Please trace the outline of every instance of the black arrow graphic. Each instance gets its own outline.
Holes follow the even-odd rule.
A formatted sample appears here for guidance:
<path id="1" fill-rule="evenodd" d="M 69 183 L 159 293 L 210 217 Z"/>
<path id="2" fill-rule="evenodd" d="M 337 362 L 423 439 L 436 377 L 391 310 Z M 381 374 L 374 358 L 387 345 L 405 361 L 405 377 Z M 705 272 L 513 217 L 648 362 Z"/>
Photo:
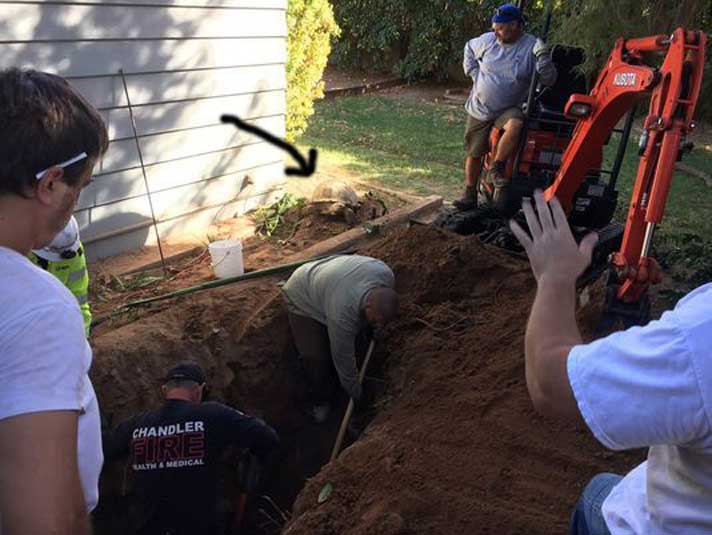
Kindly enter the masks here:
<path id="1" fill-rule="evenodd" d="M 295 175 L 307 177 L 311 176 L 314 172 L 316 168 L 317 154 L 317 150 L 312 147 L 309 151 L 308 162 L 302 155 L 293 145 L 269 133 L 262 129 L 247 123 L 236 116 L 232 115 L 222 115 L 220 120 L 224 123 L 234 124 L 237 128 L 253 134 L 286 151 L 298 162 L 299 167 L 287 167 L 284 174 L 291 175 Z"/>

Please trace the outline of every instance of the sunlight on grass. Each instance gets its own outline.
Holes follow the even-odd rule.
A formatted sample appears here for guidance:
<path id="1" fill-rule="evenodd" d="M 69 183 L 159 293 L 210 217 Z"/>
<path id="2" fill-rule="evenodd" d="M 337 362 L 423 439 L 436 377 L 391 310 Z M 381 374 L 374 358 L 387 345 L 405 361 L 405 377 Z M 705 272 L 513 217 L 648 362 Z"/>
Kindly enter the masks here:
<path id="1" fill-rule="evenodd" d="M 317 102 L 317 111 L 306 134 L 300 140 L 300 145 L 320 149 L 320 166 L 341 168 L 357 175 L 363 180 L 415 194 L 438 194 L 449 200 L 459 196 L 462 189 L 462 165 L 463 159 L 462 136 L 466 114 L 461 107 L 446 103 L 425 102 L 385 96 L 360 96 Z M 669 238 L 686 234 L 696 234 L 707 240 L 712 236 L 712 188 L 707 187 L 701 179 L 677 172 L 674 177 L 660 234 Z M 637 139 L 631 139 L 622 168 L 618 184 L 620 192 L 617 216 L 620 220 L 625 219 L 638 164 Z M 697 148 L 685 159 L 686 163 L 712 174 L 712 153 Z M 615 142 L 606 150 L 608 165 L 612 162 L 615 146 Z"/>

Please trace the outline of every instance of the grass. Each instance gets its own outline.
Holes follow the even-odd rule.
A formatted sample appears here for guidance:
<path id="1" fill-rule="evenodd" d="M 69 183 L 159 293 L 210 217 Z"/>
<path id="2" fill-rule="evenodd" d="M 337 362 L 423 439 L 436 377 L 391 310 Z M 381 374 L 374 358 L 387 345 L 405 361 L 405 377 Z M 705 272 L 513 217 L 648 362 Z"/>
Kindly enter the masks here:
<path id="1" fill-rule="evenodd" d="M 462 189 L 462 138 L 465 116 L 460 106 L 379 96 L 363 96 L 342 98 L 318 103 L 316 113 L 307 132 L 300 140 L 300 145 L 319 148 L 320 167 L 341 167 L 358 174 L 365 180 L 412 193 L 442 195 L 447 198 L 458 196 Z M 707 187 L 701 179 L 677 172 L 675 175 L 662 230 L 674 227 L 679 232 L 690 232 L 712 237 L 712 188 Z M 638 163 L 636 140 L 632 137 L 623 165 L 619 182 L 621 204 L 628 204 Z M 696 149 L 685 158 L 686 163 L 712 174 L 712 154 L 702 149 Z M 607 152 L 610 160 L 615 148 L 611 146 Z"/>
<path id="2" fill-rule="evenodd" d="M 367 96 L 343 98 L 318 103 L 316 113 L 307 132 L 300 141 L 301 145 L 319 148 L 320 166 L 342 167 L 359 175 L 363 180 L 372 181 L 388 187 L 418 194 L 437 194 L 449 197 L 459 194 L 462 186 L 462 138 L 463 118 L 459 108 L 432 103 L 417 103 L 391 98 Z"/>
<path id="3" fill-rule="evenodd" d="M 465 113 L 461 106 L 456 105 L 385 96 L 362 96 L 341 98 L 317 103 L 315 115 L 308 130 L 298 143 L 304 147 L 316 147 L 319 151 L 319 166 L 323 169 L 343 169 L 359 176 L 361 180 L 416 194 L 437 194 L 449 199 L 458 197 L 462 190 L 463 133 Z M 695 283 L 712 279 L 712 190 L 700 179 L 676 172 L 669 196 L 664 219 L 656 237 L 657 253 L 690 264 L 685 276 Z M 616 217 L 623 219 L 626 213 L 638 164 L 637 137 L 632 135 L 619 178 L 619 208 Z M 685 160 L 687 164 L 712 174 L 712 152 L 696 148 Z M 605 149 L 609 166 L 615 151 L 615 145 Z"/>

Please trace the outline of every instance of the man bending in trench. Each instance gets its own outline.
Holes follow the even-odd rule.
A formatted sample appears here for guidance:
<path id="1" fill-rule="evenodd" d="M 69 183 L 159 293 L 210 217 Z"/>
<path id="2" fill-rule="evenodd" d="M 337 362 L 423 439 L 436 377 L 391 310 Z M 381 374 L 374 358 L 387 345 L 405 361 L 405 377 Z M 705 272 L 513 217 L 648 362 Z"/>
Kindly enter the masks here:
<path id="1" fill-rule="evenodd" d="M 202 368 L 194 363 L 182 363 L 171 369 L 165 377 L 162 389 L 166 400 L 162 408 L 135 416 L 104 436 L 104 454 L 107 461 L 115 460 L 129 454 L 135 478 L 135 515 L 140 526 L 139 535 L 218 535 L 220 523 L 217 510 L 218 496 L 218 462 L 223 452 L 230 446 L 248 449 L 255 460 L 251 464 L 245 463 L 253 472 L 251 479 L 256 479 L 259 467 L 280 443 L 276 432 L 263 421 L 216 402 L 202 402 L 207 382 Z"/>
<path id="2" fill-rule="evenodd" d="M 596 475 L 584 490 L 572 517 L 570 535 L 649 534 L 712 535 L 712 351 L 709 334 L 712 329 L 712 283 L 705 284 L 688 294 L 658 320 L 584 344 L 575 320 L 576 280 L 589 264 L 596 236 L 590 235 L 577 244 L 572 235 L 564 212 L 556 197 L 548 205 L 539 191 L 535 196 L 537 214 L 530 201 L 524 200 L 523 207 L 531 236 L 514 222 L 511 228 L 527 251 L 537 283 L 537 290 L 525 337 L 526 381 L 534 405 L 543 415 L 586 424 L 597 439 L 607 448 L 619 450 L 649 446 L 648 459 L 625 476 L 607 473 Z"/>
<path id="3" fill-rule="evenodd" d="M 290 326 L 314 404 L 313 417 L 319 423 L 325 422 L 339 382 L 348 395 L 357 403 L 362 397 L 362 388 L 359 382 L 355 354 L 356 339 L 366 331 L 380 329 L 396 317 L 399 305 L 397 295 L 394 289 L 395 277 L 390 268 L 380 260 L 364 256 L 352 255 L 341 255 L 307 263 L 296 270 L 283 287 L 283 297 L 288 311 Z"/>

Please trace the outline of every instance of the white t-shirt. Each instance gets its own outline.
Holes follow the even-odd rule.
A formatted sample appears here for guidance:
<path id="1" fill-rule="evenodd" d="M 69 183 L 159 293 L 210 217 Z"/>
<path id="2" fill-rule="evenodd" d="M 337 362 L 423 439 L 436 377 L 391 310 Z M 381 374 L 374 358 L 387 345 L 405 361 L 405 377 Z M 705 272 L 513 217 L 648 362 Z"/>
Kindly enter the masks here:
<path id="1" fill-rule="evenodd" d="M 647 460 L 628 474 L 613 489 L 603 504 L 603 515 L 612 534 L 668 535 L 712 535 L 712 284 L 706 284 L 689 294 L 659 320 L 642 327 L 636 327 L 572 349 L 568 359 L 568 376 L 581 413 L 597 439 L 608 448 L 618 450 L 650 446 Z"/>
<path id="2" fill-rule="evenodd" d="M 98 403 L 88 373 L 93 355 L 86 339 L 81 313 L 76 299 L 55 277 L 35 266 L 27 259 L 15 251 L 0 246 L 0 419 L 18 415 L 45 411 L 68 410 L 78 411 L 78 460 L 81 482 L 88 510 L 92 510 L 98 502 L 98 480 L 103 461 Z"/>

